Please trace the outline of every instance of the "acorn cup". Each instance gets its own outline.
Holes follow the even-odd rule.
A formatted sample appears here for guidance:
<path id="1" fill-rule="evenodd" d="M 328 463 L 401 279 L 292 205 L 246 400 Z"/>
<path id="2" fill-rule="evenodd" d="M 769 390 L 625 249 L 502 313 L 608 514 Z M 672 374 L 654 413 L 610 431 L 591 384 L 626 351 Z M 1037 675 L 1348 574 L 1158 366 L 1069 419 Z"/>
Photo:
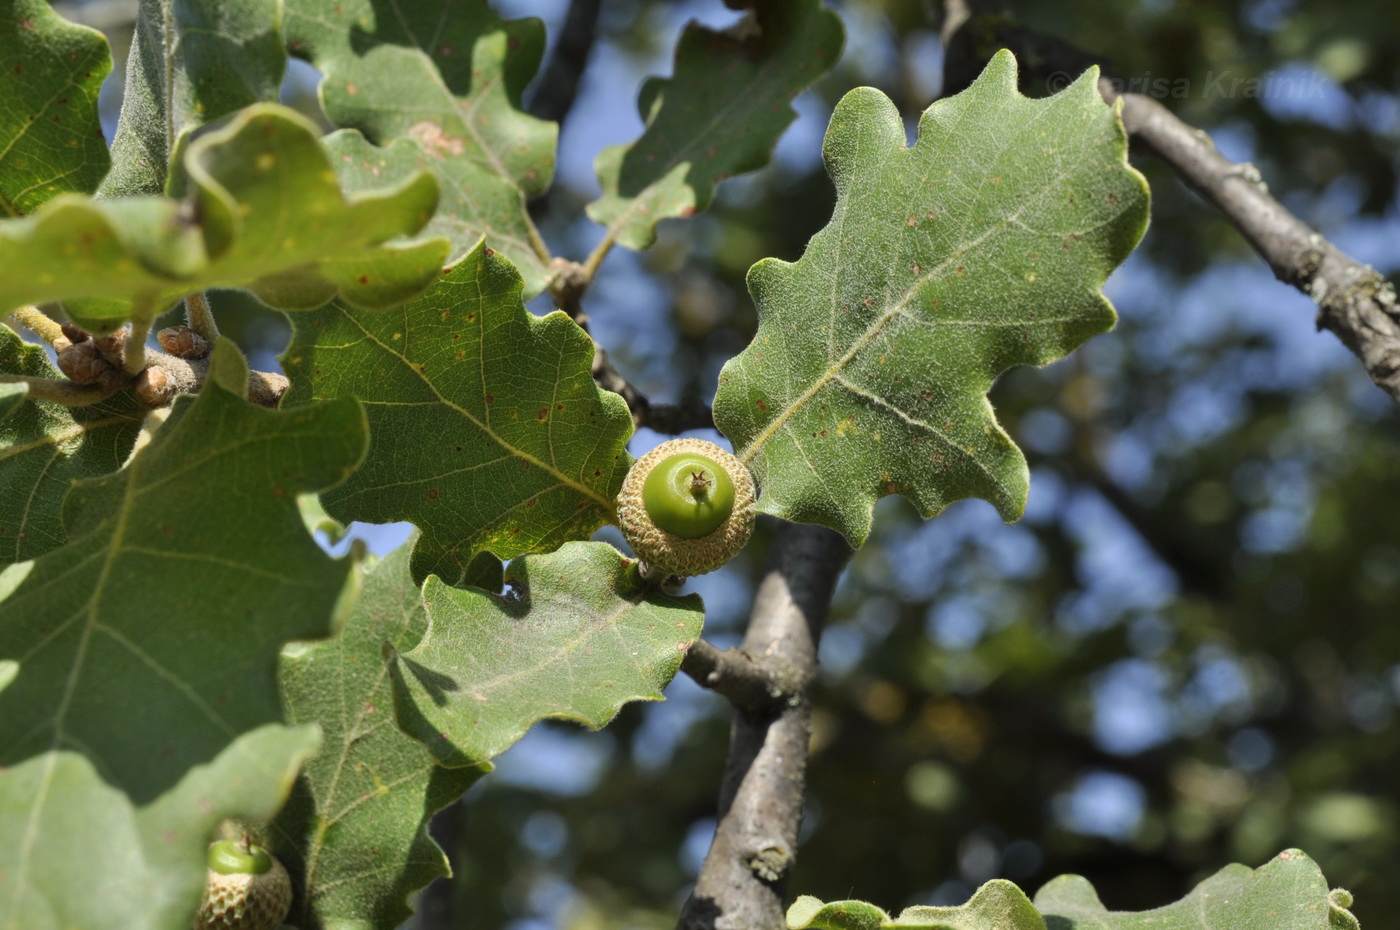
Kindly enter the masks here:
<path id="1" fill-rule="evenodd" d="M 265 848 L 252 842 L 246 834 L 242 840 L 224 840 L 212 844 L 208 853 L 208 867 L 205 896 L 192 927 L 196 930 L 277 930 L 288 915 L 292 899 L 290 876 L 280 862 Z"/>
<path id="2" fill-rule="evenodd" d="M 627 474 L 618 497 L 618 516 L 621 532 L 650 575 L 690 577 L 711 572 L 728 562 L 747 543 L 755 525 L 755 487 L 751 473 L 736 457 L 713 443 L 689 437 L 665 442 L 637 460 Z"/>

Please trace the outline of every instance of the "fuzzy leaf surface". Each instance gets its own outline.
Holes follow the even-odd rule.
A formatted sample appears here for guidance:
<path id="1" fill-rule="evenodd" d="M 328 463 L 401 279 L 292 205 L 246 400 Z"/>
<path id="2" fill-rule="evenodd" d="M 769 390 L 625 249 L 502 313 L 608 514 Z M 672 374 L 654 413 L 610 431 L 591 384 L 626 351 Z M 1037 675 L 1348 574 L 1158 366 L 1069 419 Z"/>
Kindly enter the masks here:
<path id="1" fill-rule="evenodd" d="M 818 0 L 784 0 L 758 5 L 744 37 L 689 23 L 677 44 L 672 78 L 648 80 L 639 95 L 638 108 L 646 125 L 643 134 L 633 143 L 608 147 L 599 154 L 595 165 L 603 195 L 587 207 L 588 216 L 607 227 L 619 243 L 638 251 L 654 243 L 656 224 L 662 219 L 687 216 L 708 207 L 721 180 L 766 166 L 781 135 L 797 116 L 789 101 L 833 67 L 840 56 L 844 32 L 839 18 Z"/>
<path id="2" fill-rule="evenodd" d="M 111 165 L 98 114 L 98 92 L 111 67 L 111 58 L 106 39 L 97 31 L 70 23 L 58 16 L 46 0 L 0 0 L 0 107 L 0 216 L 23 216 L 61 192 L 94 192 Z"/>
<path id="3" fill-rule="evenodd" d="M 625 702 L 658 699 L 679 668 L 686 649 L 700 635 L 704 607 L 698 595 L 675 598 L 643 585 L 633 564 L 607 543 L 573 542 L 548 555 L 529 555 L 508 564 L 505 580 L 512 593 L 501 596 L 474 589 L 451 588 L 433 576 L 422 589 L 430 622 L 422 640 L 414 650 L 390 656 L 395 712 L 401 729 L 424 742 L 442 766 L 470 766 L 492 759 L 519 739 L 533 723 L 546 717 L 574 720 L 596 730 L 609 722 Z"/>
<path id="4" fill-rule="evenodd" d="M 171 165 L 193 130 L 253 103 L 276 101 L 286 64 L 280 34 L 280 0 L 219 0 L 215 2 L 188 2 L 184 0 L 141 0 L 127 68 L 122 108 L 112 148 L 113 168 L 100 186 L 103 197 L 157 195 L 165 191 Z"/>
<path id="5" fill-rule="evenodd" d="M 8 838 L 0 849 L 0 930 L 188 930 L 202 896 L 206 877 L 205 852 L 219 822 L 225 818 L 270 819 L 284 799 L 300 764 L 315 751 L 320 736 L 315 728 L 267 725 L 236 739 L 208 764 L 192 768 L 167 792 L 145 806 L 134 806 L 126 795 L 104 782 L 94 762 L 77 752 L 52 750 L 0 771 L 0 835 Z"/>
<path id="6" fill-rule="evenodd" d="M 326 556 L 307 533 L 297 509 L 296 493 L 324 488 L 342 479 L 362 456 L 366 441 L 364 415 L 351 399 L 288 411 L 270 411 L 243 400 L 247 366 L 227 339 L 216 344 L 210 376 L 197 398 L 180 397 L 170 419 L 119 472 L 76 484 L 62 506 L 67 543 L 30 562 L 15 564 L 0 573 L 0 658 L 18 662 L 18 677 L 0 693 L 0 764 L 14 764 L 49 750 L 77 749 L 94 761 L 106 780 L 142 803 L 163 793 L 190 768 L 215 757 L 237 735 L 282 718 L 276 683 L 276 656 L 286 641 L 325 637 L 335 631 L 335 608 L 352 564 Z"/>
<path id="7" fill-rule="evenodd" d="M 293 310 L 316 307 L 338 294 L 360 306 L 384 306 L 419 294 L 438 274 L 449 243 L 441 239 L 384 245 L 395 237 L 414 234 L 428 222 L 437 202 L 437 183 L 420 172 L 385 190 L 345 196 L 313 124 L 293 111 L 271 104 L 246 108 L 220 128 L 204 134 L 190 145 L 185 160 L 187 198 L 143 197 L 97 200 L 77 195 L 60 195 L 28 218 L 0 221 L 0 266 L 30 268 L 30 274 L 0 277 L 0 307 L 79 298 L 106 298 L 84 303 L 78 320 L 92 330 L 110 330 L 130 316 L 124 300 L 161 311 L 187 292 L 215 287 L 246 287 L 275 308 Z"/>
<path id="8" fill-rule="evenodd" d="M 296 925 L 392 930 L 410 916 L 407 895 L 449 872 L 447 859 L 426 831 L 429 816 L 461 796 L 490 766 L 450 769 L 437 765 L 421 744 L 402 733 L 395 725 L 384 647 L 407 651 L 417 644 L 428 622 L 420 591 L 409 573 L 409 545 L 404 545 L 363 573 L 363 589 L 340 635 L 326 642 L 295 644 L 283 652 L 279 675 L 288 720 L 320 723 L 325 735 L 324 750 L 306 766 L 289 802 L 273 823 L 274 850 L 293 874 L 302 878 L 290 922 Z"/>
<path id="9" fill-rule="evenodd" d="M 312 313 L 293 316 L 294 336 L 282 364 L 293 384 L 283 404 L 351 395 L 363 401 L 371 424 L 371 447 L 365 462 L 345 484 L 322 496 L 327 511 L 338 520 L 377 523 L 411 520 L 421 532 L 411 563 L 416 579 L 435 573 L 451 584 L 461 583 L 468 565 L 484 551 L 505 559 L 587 537 L 613 517 L 614 500 L 631 459 L 624 449 L 633 425 L 622 398 L 598 388 L 590 374 L 594 348 L 586 333 L 561 312 L 538 318 L 524 310 L 519 274 L 505 258 L 480 243 L 417 301 L 382 312 L 357 311 L 338 300 Z"/>
<path id="10" fill-rule="evenodd" d="M 432 171 L 441 183 L 444 198 L 433 230 L 451 237 L 453 259 L 466 253 L 483 235 L 518 267 L 530 297 L 542 290 L 548 275 L 548 253 L 526 212 L 526 200 L 546 192 L 553 177 L 558 126 L 523 112 L 520 95 L 538 69 L 545 45 L 544 25 L 536 18 L 502 22 L 484 0 L 429 0 L 408 4 L 387 0 L 345 0 L 332 6 L 316 0 L 287 0 L 286 31 L 289 50 L 306 58 L 325 75 L 319 93 L 327 116 L 338 126 L 358 130 L 373 143 L 386 147 L 399 138 L 411 140 L 418 157 L 410 162 L 401 150 L 390 156 L 391 165 L 410 164 Z"/>
<path id="11" fill-rule="evenodd" d="M 60 513 L 64 498 L 75 481 L 114 472 L 125 461 L 148 409 L 138 404 L 128 392 L 122 392 L 101 403 L 85 407 L 72 407 L 36 400 L 18 403 L 8 417 L 0 417 L 0 564 L 30 560 L 62 544 L 66 537 Z M 62 378 L 39 346 L 25 342 L 7 328 L 0 326 L 0 373 L 57 379 Z M 0 385 L 0 388 L 16 388 L 20 385 Z"/>
<path id="12" fill-rule="evenodd" d="M 802 896 L 787 910 L 789 930 L 879 930 L 886 927 L 913 930 L 1219 930 L 1360 930 L 1355 919 L 1342 903 L 1350 900 L 1345 892 L 1330 892 L 1317 864 L 1299 850 L 1286 850 L 1257 870 L 1231 864 L 1195 887 L 1185 898 L 1163 907 L 1139 912 L 1107 911 L 1090 882 L 1078 875 L 1061 876 L 1044 885 L 1031 902 L 1013 883 L 999 879 L 984 884 L 966 904 L 955 907 L 913 906 L 894 917 L 876 906 L 860 901 L 823 902 L 811 896 Z"/>
<path id="13" fill-rule="evenodd" d="M 1112 325 L 1116 316 L 1100 289 L 1107 275 L 1134 247 L 1146 226 L 1148 197 L 1144 180 L 1128 165 L 1122 125 L 1098 95 L 1092 70 L 1054 98 L 1028 99 L 1016 92 L 1014 58 L 1003 50 L 968 90 L 932 104 L 920 121 L 918 142 L 910 148 L 894 104 L 874 88 L 853 89 L 836 107 L 824 142 L 824 157 L 839 196 L 831 224 L 815 235 L 796 264 L 766 258 L 751 268 L 747 282 L 758 309 L 759 328 L 752 344 L 723 368 L 714 406 L 716 421 L 761 487 L 757 509 L 792 521 L 829 525 L 858 547 L 868 535 L 876 499 L 899 492 L 930 518 L 954 500 L 975 495 L 991 502 L 1008 522 L 1023 511 L 1029 476 L 1023 455 L 996 421 L 986 394 L 998 373 L 1014 365 L 1046 365 Z"/>

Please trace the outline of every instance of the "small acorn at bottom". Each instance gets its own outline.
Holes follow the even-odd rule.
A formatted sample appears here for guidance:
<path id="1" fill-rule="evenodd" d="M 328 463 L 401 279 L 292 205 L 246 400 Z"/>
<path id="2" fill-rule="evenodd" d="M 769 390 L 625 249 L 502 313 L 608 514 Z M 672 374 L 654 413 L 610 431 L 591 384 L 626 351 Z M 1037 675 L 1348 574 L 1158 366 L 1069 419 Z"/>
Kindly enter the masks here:
<path id="1" fill-rule="evenodd" d="M 667 441 L 638 459 L 629 471 L 618 496 L 618 525 L 633 551 L 653 572 L 688 577 L 714 571 L 732 558 L 746 544 L 754 528 L 755 485 L 747 467 L 723 448 L 702 439 L 684 438 Z"/>
<path id="2" fill-rule="evenodd" d="M 290 879 L 282 864 L 264 848 L 246 837 L 240 841 L 226 840 L 214 843 L 208 852 L 208 869 L 205 897 L 193 925 L 194 930 L 275 930 L 283 923 L 290 909 L 292 894 Z"/>

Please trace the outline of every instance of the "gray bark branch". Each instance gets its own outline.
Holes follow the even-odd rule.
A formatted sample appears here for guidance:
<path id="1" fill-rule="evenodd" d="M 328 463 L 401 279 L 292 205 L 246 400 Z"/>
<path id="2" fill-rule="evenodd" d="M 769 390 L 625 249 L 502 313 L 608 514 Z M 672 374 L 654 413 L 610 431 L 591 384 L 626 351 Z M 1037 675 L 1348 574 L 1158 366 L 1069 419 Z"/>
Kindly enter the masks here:
<path id="1" fill-rule="evenodd" d="M 793 864 L 803 804 L 811 706 L 808 689 L 816 669 L 818 641 L 837 578 L 852 550 L 837 533 L 817 525 L 785 524 L 778 531 L 769 565 L 758 590 L 742 650 L 768 677 L 785 685 L 776 709 L 758 713 L 740 706 L 735 708 L 728 755 L 720 789 L 718 827 L 694 888 L 680 915 L 678 930 L 776 930 L 784 926 L 785 881 Z"/>
<path id="2" fill-rule="evenodd" d="M 1373 268 L 1352 259 L 1288 211 L 1267 189 L 1254 165 L 1233 163 L 1219 152 L 1206 134 L 1187 125 L 1154 99 L 1135 93 L 1117 93 L 1111 82 L 1101 81 L 1100 90 L 1107 101 L 1121 100 L 1123 125 L 1135 140 L 1145 145 L 1234 225 L 1279 278 L 1309 296 L 1318 305 L 1317 327 L 1329 329 L 1360 359 L 1371 380 L 1400 404 L 1400 327 L 1394 286 Z"/>

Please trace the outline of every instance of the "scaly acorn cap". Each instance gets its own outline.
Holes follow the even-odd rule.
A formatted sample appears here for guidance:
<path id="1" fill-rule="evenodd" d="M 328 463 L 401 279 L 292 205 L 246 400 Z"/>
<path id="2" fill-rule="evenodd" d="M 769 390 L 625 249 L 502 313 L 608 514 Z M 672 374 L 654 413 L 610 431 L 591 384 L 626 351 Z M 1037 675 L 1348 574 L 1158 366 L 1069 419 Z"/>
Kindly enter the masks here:
<path id="1" fill-rule="evenodd" d="M 617 498 L 619 527 L 634 552 L 652 571 L 685 577 L 709 573 L 726 563 L 748 542 L 755 524 L 755 487 L 751 473 L 737 458 L 716 444 L 695 438 L 679 438 L 663 443 L 637 460 L 629 471 Z"/>
<path id="2" fill-rule="evenodd" d="M 242 841 L 225 840 L 210 845 L 205 895 L 192 930 L 275 930 L 280 927 L 290 911 L 292 896 L 290 877 L 282 864 L 263 847 L 252 843 L 246 838 Z"/>

